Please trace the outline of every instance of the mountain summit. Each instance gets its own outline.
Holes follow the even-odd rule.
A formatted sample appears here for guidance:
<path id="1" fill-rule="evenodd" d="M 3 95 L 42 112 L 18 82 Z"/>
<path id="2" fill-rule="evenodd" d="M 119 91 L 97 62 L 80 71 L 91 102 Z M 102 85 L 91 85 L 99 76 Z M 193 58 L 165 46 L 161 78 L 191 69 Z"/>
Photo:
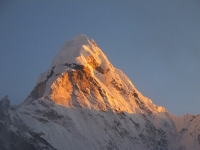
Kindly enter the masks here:
<path id="1" fill-rule="evenodd" d="M 44 97 L 46 95 L 57 104 L 62 105 L 68 107 L 77 107 L 86 108 L 104 111 L 125 111 L 130 113 L 141 112 L 146 112 L 149 114 L 153 114 L 159 112 L 163 112 L 167 111 L 162 107 L 159 107 L 151 103 L 153 102 L 139 93 L 128 78 L 121 70 L 114 68 L 105 55 L 97 45 L 94 40 L 90 39 L 84 35 L 80 35 L 71 40 L 67 41 L 59 51 L 57 55 L 53 60 L 49 69 L 38 77 L 37 84 L 36 88 L 34 89 L 29 98 L 31 100 Z"/>
<path id="2" fill-rule="evenodd" d="M 25 101 L 18 106 L 11 107 L 7 96 L 0 101 L 0 149 L 5 150 L 19 150 L 23 149 L 38 150 L 42 149 L 51 150 L 63 150 L 72 149 L 76 150 L 83 149 L 91 150 L 95 149 L 142 150 L 200 150 L 200 116 L 186 115 L 181 117 L 177 117 L 167 111 L 164 107 L 153 104 L 151 100 L 140 93 L 135 87 L 127 76 L 120 70 L 115 68 L 109 61 L 106 56 L 93 40 L 84 35 L 80 35 L 66 42 L 58 52 L 57 56 L 53 60 L 48 70 L 39 76 L 35 86 Z"/>

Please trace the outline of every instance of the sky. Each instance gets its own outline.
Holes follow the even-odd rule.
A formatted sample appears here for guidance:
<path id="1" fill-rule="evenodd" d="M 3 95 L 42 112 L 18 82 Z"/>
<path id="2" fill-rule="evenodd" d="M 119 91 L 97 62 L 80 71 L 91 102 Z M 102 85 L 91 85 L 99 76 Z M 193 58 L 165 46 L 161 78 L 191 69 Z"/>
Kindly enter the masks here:
<path id="1" fill-rule="evenodd" d="M 71 39 L 80 34 L 84 34 L 93 39 L 106 55 L 112 64 L 123 71 L 142 94 L 148 97 L 157 105 L 163 106 L 170 112 L 178 116 L 188 113 L 197 115 L 200 114 L 200 14 L 200 0 L 150 0 L 113 0 L 62 0 L 58 1 L 52 0 L 36 0 L 32 1 L 22 0 L 15 1 L 9 0 L 0 0 L 0 99 L 8 95 L 12 105 L 18 104 L 25 100 L 35 85 L 38 75 L 48 69 L 53 59 L 66 40 Z"/>

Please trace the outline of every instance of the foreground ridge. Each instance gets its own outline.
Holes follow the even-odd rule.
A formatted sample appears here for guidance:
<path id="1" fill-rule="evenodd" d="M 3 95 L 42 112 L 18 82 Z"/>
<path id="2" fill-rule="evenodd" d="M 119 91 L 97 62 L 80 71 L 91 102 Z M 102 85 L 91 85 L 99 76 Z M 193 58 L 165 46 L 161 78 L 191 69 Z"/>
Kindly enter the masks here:
<path id="1" fill-rule="evenodd" d="M 39 75 L 36 85 L 25 101 L 18 106 L 12 108 L 7 96 L 0 101 L 0 149 L 48 149 L 56 149 L 60 150 L 73 149 L 106 149 L 163 150 L 200 150 L 200 116 L 186 115 L 181 117 L 177 117 L 167 111 L 164 107 L 155 105 L 150 99 L 142 95 L 135 87 L 130 80 L 121 70 L 117 69 L 111 64 L 106 56 L 93 40 L 84 35 L 79 35 L 71 40 L 67 41 L 58 52 L 57 56 L 53 60 L 48 70 Z"/>

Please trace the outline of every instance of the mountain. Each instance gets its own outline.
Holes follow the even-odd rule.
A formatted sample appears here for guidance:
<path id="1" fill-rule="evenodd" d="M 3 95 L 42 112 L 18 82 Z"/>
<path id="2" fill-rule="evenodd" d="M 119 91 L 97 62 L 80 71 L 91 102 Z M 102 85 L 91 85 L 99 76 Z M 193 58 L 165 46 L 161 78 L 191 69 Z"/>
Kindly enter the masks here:
<path id="1" fill-rule="evenodd" d="M 155 105 L 150 99 L 142 95 L 135 87 L 127 76 L 120 70 L 115 68 L 109 61 L 105 55 L 93 40 L 84 35 L 80 35 L 71 40 L 67 41 L 59 51 L 57 55 L 53 60 L 48 70 L 40 75 L 34 88 L 27 98 L 19 106 L 11 106 L 7 96 L 0 100 L 0 149 L 3 150 L 67 150 L 78 150 L 82 149 L 89 150 L 103 149 L 112 150 L 192 150 L 200 150 L 200 115 L 195 116 L 187 114 L 181 117 L 177 117 L 167 111 L 164 107 Z"/>

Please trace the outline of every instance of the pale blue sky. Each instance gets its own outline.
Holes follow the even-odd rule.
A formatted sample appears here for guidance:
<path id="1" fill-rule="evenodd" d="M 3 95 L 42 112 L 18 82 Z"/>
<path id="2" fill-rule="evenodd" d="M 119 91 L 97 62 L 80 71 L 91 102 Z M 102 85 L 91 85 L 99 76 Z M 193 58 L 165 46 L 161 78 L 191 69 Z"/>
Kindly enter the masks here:
<path id="1" fill-rule="evenodd" d="M 98 45 L 103 51 L 114 66 L 120 69 L 128 76 L 139 91 L 144 95 L 150 98 L 155 104 L 163 106 L 176 115 L 182 115 L 186 113 L 196 114 L 200 114 L 200 10 L 200 0 L 161 0 L 124 0 L 75 0 L 71 1 L 39 0 L 30 1 L 24 0 L 13 1 L 9 0 L 0 0 L 0 99 L 8 95 L 12 104 L 18 104 L 24 100 L 34 87 L 38 75 L 48 69 L 52 60 L 64 42 L 80 34 L 84 34 L 95 40 Z"/>

